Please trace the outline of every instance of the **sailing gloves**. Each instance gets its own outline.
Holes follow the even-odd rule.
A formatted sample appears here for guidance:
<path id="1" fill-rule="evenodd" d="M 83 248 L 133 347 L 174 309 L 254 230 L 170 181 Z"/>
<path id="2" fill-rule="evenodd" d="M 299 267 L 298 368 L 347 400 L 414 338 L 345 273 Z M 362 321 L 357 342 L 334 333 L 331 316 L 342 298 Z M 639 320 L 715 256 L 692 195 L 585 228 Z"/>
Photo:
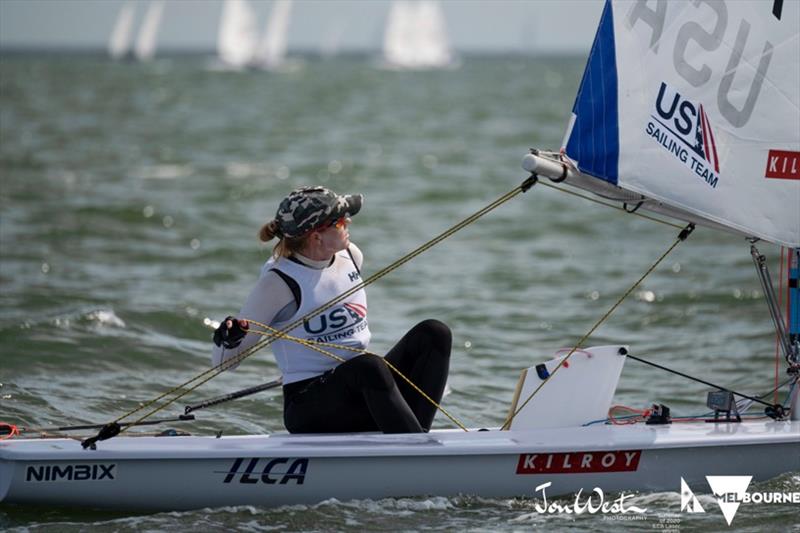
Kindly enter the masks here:
<path id="1" fill-rule="evenodd" d="M 236 347 L 240 344 L 242 340 L 247 334 L 249 327 L 247 320 L 239 320 L 232 316 L 228 316 L 223 320 L 218 328 L 214 332 L 213 341 L 216 346 L 231 349 Z"/>

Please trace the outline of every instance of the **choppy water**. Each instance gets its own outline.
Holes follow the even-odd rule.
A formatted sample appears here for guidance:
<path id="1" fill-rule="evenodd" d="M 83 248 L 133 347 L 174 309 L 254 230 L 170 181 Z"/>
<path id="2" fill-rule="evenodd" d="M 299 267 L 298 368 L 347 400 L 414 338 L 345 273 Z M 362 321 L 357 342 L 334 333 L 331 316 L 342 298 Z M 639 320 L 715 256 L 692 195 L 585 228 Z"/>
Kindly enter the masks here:
<path id="1" fill-rule="evenodd" d="M 558 148 L 584 64 L 582 58 L 468 58 L 457 71 L 418 73 L 384 72 L 357 58 L 307 63 L 303 70 L 290 74 L 213 72 L 199 58 L 164 59 L 149 65 L 117 64 L 86 56 L 2 56 L 0 63 L 0 347 L 0 420 L 31 426 L 108 421 L 207 368 L 211 334 L 202 321 L 238 311 L 269 251 L 257 243 L 256 232 L 290 188 L 319 182 L 340 191 L 365 193 L 366 206 L 351 228 L 352 238 L 366 254 L 365 274 L 371 274 L 520 183 L 524 176 L 518 164 L 529 146 Z M 435 316 L 452 326 L 455 342 L 446 408 L 471 427 L 502 424 L 520 370 L 577 341 L 617 298 L 674 240 L 676 231 L 537 186 L 369 288 L 373 350 L 384 351 L 418 320 Z M 587 344 L 627 343 L 638 353 L 668 366 L 751 393 L 769 392 L 775 380 L 775 340 L 746 244 L 741 238 L 700 229 L 673 253 Z M 699 516 L 680 514 L 678 493 L 642 494 L 635 500 L 651 509 L 645 522 L 613 522 L 597 517 L 544 517 L 535 512 L 533 500 L 487 500 L 467 497 L 340 502 L 277 509 L 231 508 L 144 516 L 0 506 L 0 527 L 43 531 L 423 529 L 528 530 L 545 527 L 557 530 L 654 529 L 665 512 L 679 516 L 681 530 L 726 528 L 714 501 L 701 500 L 711 512 Z M 706 387 L 629 361 L 615 401 L 641 409 L 656 401 L 668 404 L 676 415 L 703 414 Z M 282 431 L 280 395 L 268 392 L 201 413 L 192 433 Z M 276 366 L 266 351 L 187 397 L 189 403 L 276 377 Z M 796 505 L 742 506 L 731 529 L 758 531 L 768 522 L 770 529 L 799 531 Z M 796 472 L 758 486 L 766 490 L 800 490 Z M 762 245 L 777 272 L 778 249 Z"/>

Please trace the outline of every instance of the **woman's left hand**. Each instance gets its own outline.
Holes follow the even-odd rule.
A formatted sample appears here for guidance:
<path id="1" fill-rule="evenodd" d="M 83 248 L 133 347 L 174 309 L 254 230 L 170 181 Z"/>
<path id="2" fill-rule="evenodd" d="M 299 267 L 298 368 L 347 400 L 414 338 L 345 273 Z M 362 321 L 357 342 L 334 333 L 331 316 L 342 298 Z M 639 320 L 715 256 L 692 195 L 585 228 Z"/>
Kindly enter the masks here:
<path id="1" fill-rule="evenodd" d="M 249 324 L 247 320 L 241 319 L 237 319 L 233 316 L 229 316 L 224 319 L 218 328 L 214 332 L 213 340 L 216 346 L 221 346 L 228 349 L 234 348 L 238 346 L 246 335 L 249 329 Z"/>

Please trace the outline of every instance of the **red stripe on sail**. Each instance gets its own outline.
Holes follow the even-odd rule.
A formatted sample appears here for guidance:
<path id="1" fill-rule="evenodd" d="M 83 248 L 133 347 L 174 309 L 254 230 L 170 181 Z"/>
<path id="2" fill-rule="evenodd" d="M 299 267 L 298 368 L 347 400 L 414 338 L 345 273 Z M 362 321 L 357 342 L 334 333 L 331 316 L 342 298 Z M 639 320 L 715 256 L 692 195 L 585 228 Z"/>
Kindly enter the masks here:
<path id="1" fill-rule="evenodd" d="M 700 113 L 701 127 L 703 139 L 704 150 L 707 162 L 711 163 L 711 156 L 709 148 L 710 148 L 707 130 L 707 122 L 706 117 L 702 103 L 700 106 Z"/>
<path id="2" fill-rule="evenodd" d="M 719 173 L 719 162 L 713 132 L 709 125 L 707 128 L 709 137 L 711 142 L 711 145 L 714 157 L 714 164 L 715 172 Z M 708 120 L 703 110 L 703 115 L 706 121 L 707 126 L 708 124 Z"/>

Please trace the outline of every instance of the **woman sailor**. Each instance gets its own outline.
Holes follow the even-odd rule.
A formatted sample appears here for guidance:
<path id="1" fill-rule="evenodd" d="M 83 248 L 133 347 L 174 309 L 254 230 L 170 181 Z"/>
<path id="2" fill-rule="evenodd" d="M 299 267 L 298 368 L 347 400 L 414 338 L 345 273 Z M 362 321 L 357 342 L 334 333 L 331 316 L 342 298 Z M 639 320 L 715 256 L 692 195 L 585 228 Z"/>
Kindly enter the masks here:
<path id="1" fill-rule="evenodd" d="M 362 251 L 348 240 L 351 217 L 360 212 L 362 195 L 338 195 L 325 187 L 304 187 L 292 191 L 280 204 L 275 218 L 261 228 L 260 239 L 265 242 L 278 238 L 272 257 L 264 264 L 259 278 L 237 318 L 227 317 L 215 332 L 212 362 L 215 366 L 253 346 L 261 337 L 248 329 L 248 319 L 280 330 L 361 283 Z M 321 347 L 347 361 L 340 362 L 296 341 L 277 339 L 271 345 L 282 374 L 284 399 L 284 423 L 290 433 L 312 433 L 378 431 L 386 433 L 408 433 L 429 431 L 437 408 L 391 370 L 380 357 L 341 348 Z M 437 403 L 441 400 L 448 374 L 451 339 L 450 328 L 437 320 L 425 320 L 412 328 L 384 358 Z M 370 340 L 365 289 L 361 288 L 331 308 L 307 320 L 288 334 L 308 341 L 338 344 L 350 348 L 365 350 Z"/>

